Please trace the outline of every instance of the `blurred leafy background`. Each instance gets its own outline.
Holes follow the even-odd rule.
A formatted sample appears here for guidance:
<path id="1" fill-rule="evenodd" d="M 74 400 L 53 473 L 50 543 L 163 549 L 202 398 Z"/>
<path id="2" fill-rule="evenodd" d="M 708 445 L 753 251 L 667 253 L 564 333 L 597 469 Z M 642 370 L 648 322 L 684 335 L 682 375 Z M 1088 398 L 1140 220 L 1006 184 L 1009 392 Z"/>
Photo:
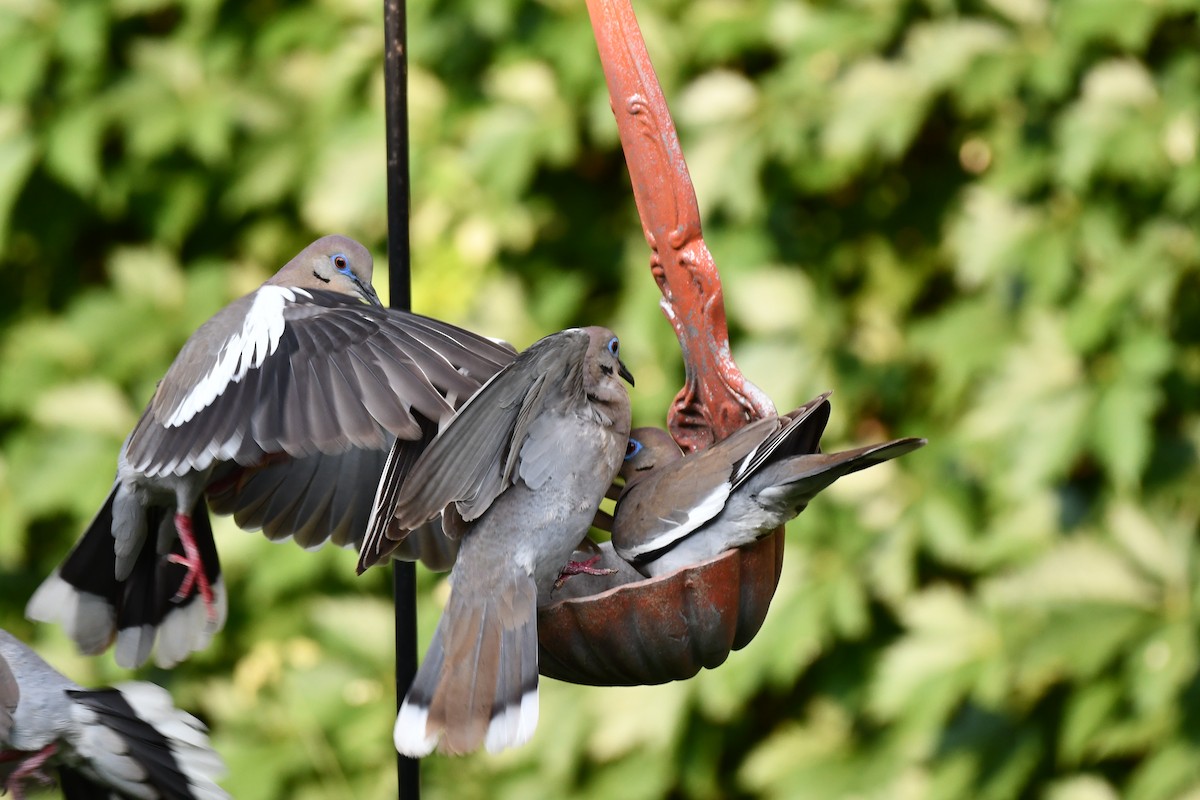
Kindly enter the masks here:
<path id="1" fill-rule="evenodd" d="M 830 447 L 900 435 L 929 436 L 926 450 L 838 483 L 791 525 L 782 582 L 762 633 L 722 667 L 685 683 L 638 689 L 586 688 L 544 681 L 541 723 L 532 745 L 503 755 L 425 761 L 426 798 L 1031 798 L 1091 800 L 1200 797 L 1200 671 L 1196 465 L 1200 425 L 1200 27 L 1195 0 L 637 0 L 635 6 L 677 123 L 726 290 L 736 359 L 783 410 L 833 388 Z M 314 236 L 339 230 L 369 243 L 386 273 L 381 7 L 371 0 L 8 0 L 0 6 L 0 581 L 0 620 L 85 684 L 127 678 L 110 660 L 77 657 L 57 630 L 25 623 L 22 605 L 104 499 L 121 441 L 184 337 L 224 302 L 251 289 Z M 414 308 L 523 345 L 556 328 L 599 321 L 617 329 L 637 380 L 635 419 L 658 424 L 681 379 L 677 347 L 660 312 L 585 10 L 580 0 L 411 0 L 410 11 Z M 225 785 L 239 798 L 379 798 L 394 796 L 389 578 L 383 569 L 356 580 L 352 553 L 269 544 L 220 520 L 218 537 L 231 593 L 231 620 L 212 648 L 173 671 L 143 670 L 207 720 L 231 770 Z M 437 576 L 420 573 L 422 634 L 430 634 L 445 590 Z"/>

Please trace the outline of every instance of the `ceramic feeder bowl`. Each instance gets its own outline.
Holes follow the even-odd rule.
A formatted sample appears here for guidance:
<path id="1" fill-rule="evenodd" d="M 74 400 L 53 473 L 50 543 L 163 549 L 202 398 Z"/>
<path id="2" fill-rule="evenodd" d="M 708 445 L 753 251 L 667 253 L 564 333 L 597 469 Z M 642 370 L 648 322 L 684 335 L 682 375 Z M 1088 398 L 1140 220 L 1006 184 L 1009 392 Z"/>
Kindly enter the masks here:
<path id="1" fill-rule="evenodd" d="M 623 584 L 593 595 L 555 601 L 541 607 L 538 614 L 539 670 L 545 676 L 573 683 L 603 686 L 653 685 L 692 677 L 702 668 L 715 668 L 724 662 L 732 651 L 746 646 L 761 628 L 780 576 L 784 547 L 782 528 L 769 537 L 668 575 Z"/>

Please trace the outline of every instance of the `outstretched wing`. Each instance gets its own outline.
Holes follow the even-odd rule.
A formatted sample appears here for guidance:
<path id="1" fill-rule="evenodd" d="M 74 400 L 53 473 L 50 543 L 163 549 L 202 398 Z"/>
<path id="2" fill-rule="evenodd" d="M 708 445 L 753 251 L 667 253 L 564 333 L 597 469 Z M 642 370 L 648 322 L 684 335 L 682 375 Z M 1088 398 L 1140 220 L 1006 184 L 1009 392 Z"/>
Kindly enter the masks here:
<path id="1" fill-rule="evenodd" d="M 125 458 L 129 467 L 146 475 L 184 474 L 225 460 L 254 466 L 279 453 L 299 459 L 319 453 L 336 454 L 355 448 L 386 450 L 393 436 L 405 441 L 421 438 L 420 419 L 438 422 L 452 415 L 455 406 L 515 357 L 510 348 L 446 323 L 406 312 L 367 305 L 336 293 L 268 285 L 223 309 L 190 338 L 167 373 L 126 445 Z"/>

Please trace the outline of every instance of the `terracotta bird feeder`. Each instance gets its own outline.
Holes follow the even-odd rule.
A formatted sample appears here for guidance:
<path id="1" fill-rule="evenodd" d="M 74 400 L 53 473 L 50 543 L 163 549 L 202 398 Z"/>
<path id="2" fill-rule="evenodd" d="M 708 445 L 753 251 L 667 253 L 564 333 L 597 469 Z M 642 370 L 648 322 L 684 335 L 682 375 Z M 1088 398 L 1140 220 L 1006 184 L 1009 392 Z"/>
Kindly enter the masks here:
<path id="1" fill-rule="evenodd" d="M 663 295 L 661 307 L 677 334 L 685 366 L 685 383 L 668 412 L 668 425 L 674 439 L 687 451 L 701 450 L 752 420 L 776 413 L 771 401 L 743 377 L 731 357 L 721 283 L 716 266 L 703 238 L 696 197 L 674 126 L 629 0 L 586 0 L 645 236 L 651 251 L 650 270 Z M 718 667 L 733 650 L 746 646 L 761 627 L 779 579 L 785 542 L 781 529 L 754 544 L 662 577 L 627 583 L 593 595 L 558 601 L 540 608 L 538 620 L 540 672 L 549 677 L 590 685 L 656 684 L 693 677 L 702 667 Z"/>

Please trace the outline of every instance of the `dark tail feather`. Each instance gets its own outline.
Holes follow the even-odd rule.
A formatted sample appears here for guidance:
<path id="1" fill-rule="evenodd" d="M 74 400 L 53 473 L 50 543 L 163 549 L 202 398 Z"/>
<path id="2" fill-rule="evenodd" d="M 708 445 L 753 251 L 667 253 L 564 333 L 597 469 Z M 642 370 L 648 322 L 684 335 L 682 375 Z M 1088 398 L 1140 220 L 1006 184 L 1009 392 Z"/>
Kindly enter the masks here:
<path id="1" fill-rule="evenodd" d="M 115 577 L 116 559 L 114 540 L 111 532 L 113 503 L 117 490 L 116 486 L 83 535 L 60 566 L 41 584 L 27 604 L 25 616 L 36 621 L 60 623 L 81 652 L 92 655 L 101 653 L 111 645 L 116 635 L 116 619 L 121 597 L 121 586 Z"/>
<path id="2" fill-rule="evenodd" d="M 193 716 L 176 708 L 166 690 L 153 684 L 136 682 L 109 689 L 68 691 L 68 695 L 91 714 L 90 724 L 102 726 L 120 737 L 121 745 L 100 750 L 109 739 L 95 737 L 94 753 L 89 753 L 89 768 L 108 785 L 129 796 L 154 796 L 174 800 L 228 796 L 215 784 L 215 779 L 224 772 L 224 765 L 211 747 L 203 724 Z"/>
<path id="3" fill-rule="evenodd" d="M 61 764 L 58 769 L 59 777 L 59 788 L 65 800 L 122 800 L 120 795 L 87 777 L 75 769 Z"/>
<path id="4" fill-rule="evenodd" d="M 83 536 L 65 559 L 59 570 L 65 580 L 82 592 L 87 592 L 114 602 L 119 596 L 119 583 L 115 576 L 117 559 L 112 531 L 114 499 L 118 488 L 114 487 L 104 504 L 88 527 Z"/>
<path id="5" fill-rule="evenodd" d="M 224 622 L 226 599 L 208 513 L 202 498 L 192 510 L 193 530 L 214 595 L 219 617 L 210 623 L 197 590 L 177 601 L 175 597 L 185 574 L 185 567 L 168 562 L 169 553 L 183 554 L 182 546 L 174 532 L 172 511 L 159 507 L 146 509 L 147 531 L 130 574 L 124 581 L 116 579 L 116 556 L 111 526 L 115 489 L 63 563 L 42 583 L 26 606 L 26 616 L 33 620 L 60 623 L 82 653 L 99 654 L 117 641 L 116 659 L 120 665 L 131 669 L 145 663 L 158 640 L 156 663 L 164 667 L 173 666 L 193 651 L 204 648 Z M 159 538 L 171 540 L 171 552 L 158 553 Z"/>
<path id="6" fill-rule="evenodd" d="M 129 668 L 145 663 L 153 647 L 157 666 L 168 668 L 180 662 L 193 652 L 207 647 L 213 635 L 223 627 L 227 610 L 227 598 L 221 575 L 219 559 L 205 501 L 201 497 L 192 509 L 192 530 L 214 598 L 216 618 L 210 621 L 198 586 L 194 585 L 187 597 L 176 598 L 187 571 L 186 567 L 169 561 L 171 555 L 183 556 L 183 545 L 174 531 L 173 514 L 166 509 L 152 509 L 150 513 L 150 535 L 146 537 L 135 568 L 124 586 L 117 619 L 118 634 L 115 658 L 121 666 Z M 168 552 L 160 553 L 156 541 L 170 540 L 171 546 Z"/>
<path id="7" fill-rule="evenodd" d="M 452 592 L 427 655 L 399 712 L 394 734 L 397 750 L 410 756 L 426 756 L 435 746 L 442 753 L 463 754 L 485 747 L 492 752 L 526 743 L 536 728 L 538 712 L 537 681 L 536 587 L 527 576 L 517 575 L 484 596 L 469 590 Z"/>

